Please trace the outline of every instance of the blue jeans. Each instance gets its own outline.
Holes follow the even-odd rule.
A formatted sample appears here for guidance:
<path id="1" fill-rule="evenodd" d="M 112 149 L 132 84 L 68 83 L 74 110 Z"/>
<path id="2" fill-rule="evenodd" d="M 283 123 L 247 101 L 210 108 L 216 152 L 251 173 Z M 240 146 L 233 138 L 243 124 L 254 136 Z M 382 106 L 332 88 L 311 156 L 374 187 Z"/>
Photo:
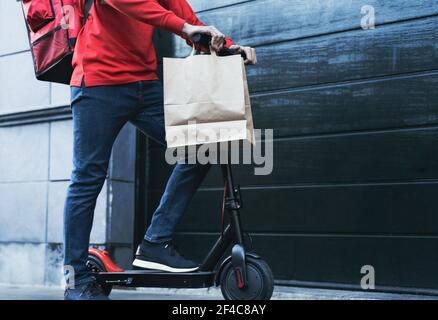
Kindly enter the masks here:
<path id="1" fill-rule="evenodd" d="M 90 235 L 96 201 L 106 178 L 109 160 L 113 144 L 119 132 L 126 123 L 130 122 L 147 135 L 161 144 L 165 144 L 162 84 L 158 81 L 141 81 L 133 83 L 113 86 L 77 87 L 71 87 L 71 103 L 73 118 L 74 144 L 73 169 L 64 209 L 64 264 L 73 267 L 75 274 L 75 283 L 79 284 L 90 281 L 91 275 L 86 266 Z M 152 242 L 163 242 L 171 240 L 176 227 L 190 201 L 209 169 L 211 165 L 189 164 L 177 164 L 174 169 L 168 181 L 159 205 L 153 215 L 151 223 L 145 234 L 145 239 Z"/>

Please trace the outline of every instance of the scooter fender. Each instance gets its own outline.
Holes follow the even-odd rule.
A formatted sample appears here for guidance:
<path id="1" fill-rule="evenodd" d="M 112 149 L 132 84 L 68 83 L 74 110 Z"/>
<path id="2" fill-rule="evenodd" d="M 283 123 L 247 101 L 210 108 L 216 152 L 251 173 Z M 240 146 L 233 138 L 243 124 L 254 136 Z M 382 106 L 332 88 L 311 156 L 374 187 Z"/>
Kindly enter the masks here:
<path id="1" fill-rule="evenodd" d="M 124 270 L 115 264 L 111 259 L 108 252 L 105 250 L 101 250 L 94 248 L 89 248 L 88 254 L 94 256 L 100 260 L 104 266 L 107 272 L 123 272 Z"/>
<path id="2" fill-rule="evenodd" d="M 246 267 L 246 258 L 245 251 L 244 247 L 240 244 L 235 244 L 232 249 L 231 259 L 233 267 L 233 268 L 235 272 L 237 284 L 239 289 L 243 289 L 247 284 Z"/>
<path id="3" fill-rule="evenodd" d="M 232 263 L 232 256 L 230 256 L 223 260 L 223 261 L 219 267 L 215 278 L 215 285 L 218 286 L 220 285 L 219 280 L 220 282 L 221 273 L 222 275 L 223 270 L 228 263 Z M 251 257 L 255 259 L 261 259 L 261 257 L 255 253 L 251 252 L 246 252 L 245 255 L 247 257 Z"/>

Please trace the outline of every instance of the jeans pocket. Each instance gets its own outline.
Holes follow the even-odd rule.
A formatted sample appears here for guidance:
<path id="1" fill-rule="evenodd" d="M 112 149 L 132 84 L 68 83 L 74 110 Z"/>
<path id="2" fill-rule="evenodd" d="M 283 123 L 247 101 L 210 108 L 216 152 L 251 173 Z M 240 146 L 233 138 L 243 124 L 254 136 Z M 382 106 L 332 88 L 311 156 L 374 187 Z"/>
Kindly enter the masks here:
<path id="1" fill-rule="evenodd" d="M 70 89 L 71 93 L 70 108 L 73 108 L 74 104 L 76 104 L 83 96 L 84 92 L 82 87 L 71 86 Z"/>

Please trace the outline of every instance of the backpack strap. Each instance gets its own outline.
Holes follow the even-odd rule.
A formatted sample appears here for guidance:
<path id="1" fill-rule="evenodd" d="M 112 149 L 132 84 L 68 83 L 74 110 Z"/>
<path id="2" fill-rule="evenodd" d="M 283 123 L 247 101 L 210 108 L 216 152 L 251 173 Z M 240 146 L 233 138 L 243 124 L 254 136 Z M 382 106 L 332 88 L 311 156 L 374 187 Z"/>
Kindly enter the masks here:
<path id="1" fill-rule="evenodd" d="M 84 21 L 87 21 L 89 14 L 89 13 L 94 2 L 94 0 L 86 0 L 84 10 Z"/>

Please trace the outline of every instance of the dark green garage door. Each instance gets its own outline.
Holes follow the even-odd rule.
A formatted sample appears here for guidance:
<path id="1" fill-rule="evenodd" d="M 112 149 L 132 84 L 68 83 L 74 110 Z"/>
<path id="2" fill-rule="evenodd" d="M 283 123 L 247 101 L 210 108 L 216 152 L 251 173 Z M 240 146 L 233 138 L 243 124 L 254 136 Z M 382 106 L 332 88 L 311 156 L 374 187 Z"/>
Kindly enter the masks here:
<path id="1" fill-rule="evenodd" d="M 269 262 L 277 279 L 360 286 L 362 265 L 374 266 L 377 286 L 424 288 L 438 289 L 438 179 L 438 1 L 420 1 L 346 0 L 328 1 L 290 0 L 216 1 L 190 0 L 204 23 L 215 25 L 238 43 L 257 47 L 259 65 L 247 68 L 256 128 L 274 128 L 274 170 L 270 176 L 254 176 L 250 166 L 234 167 L 236 179 L 242 186 L 245 207 L 243 211 L 244 226 L 252 233 L 255 250 Z M 180 225 L 178 236 L 186 253 L 194 258 L 201 259 L 218 234 L 222 186 L 219 169 L 214 167 Z M 150 143 L 147 156 L 147 171 L 148 209 L 149 215 L 157 204 L 170 170 L 164 163 L 163 150 Z M 191 50 L 179 41 L 169 41 L 169 36 L 159 34 L 160 48 L 165 55 L 184 56 Z M 366 30 L 361 29 L 362 5 L 371 5 L 375 8 L 376 29 Z"/>

